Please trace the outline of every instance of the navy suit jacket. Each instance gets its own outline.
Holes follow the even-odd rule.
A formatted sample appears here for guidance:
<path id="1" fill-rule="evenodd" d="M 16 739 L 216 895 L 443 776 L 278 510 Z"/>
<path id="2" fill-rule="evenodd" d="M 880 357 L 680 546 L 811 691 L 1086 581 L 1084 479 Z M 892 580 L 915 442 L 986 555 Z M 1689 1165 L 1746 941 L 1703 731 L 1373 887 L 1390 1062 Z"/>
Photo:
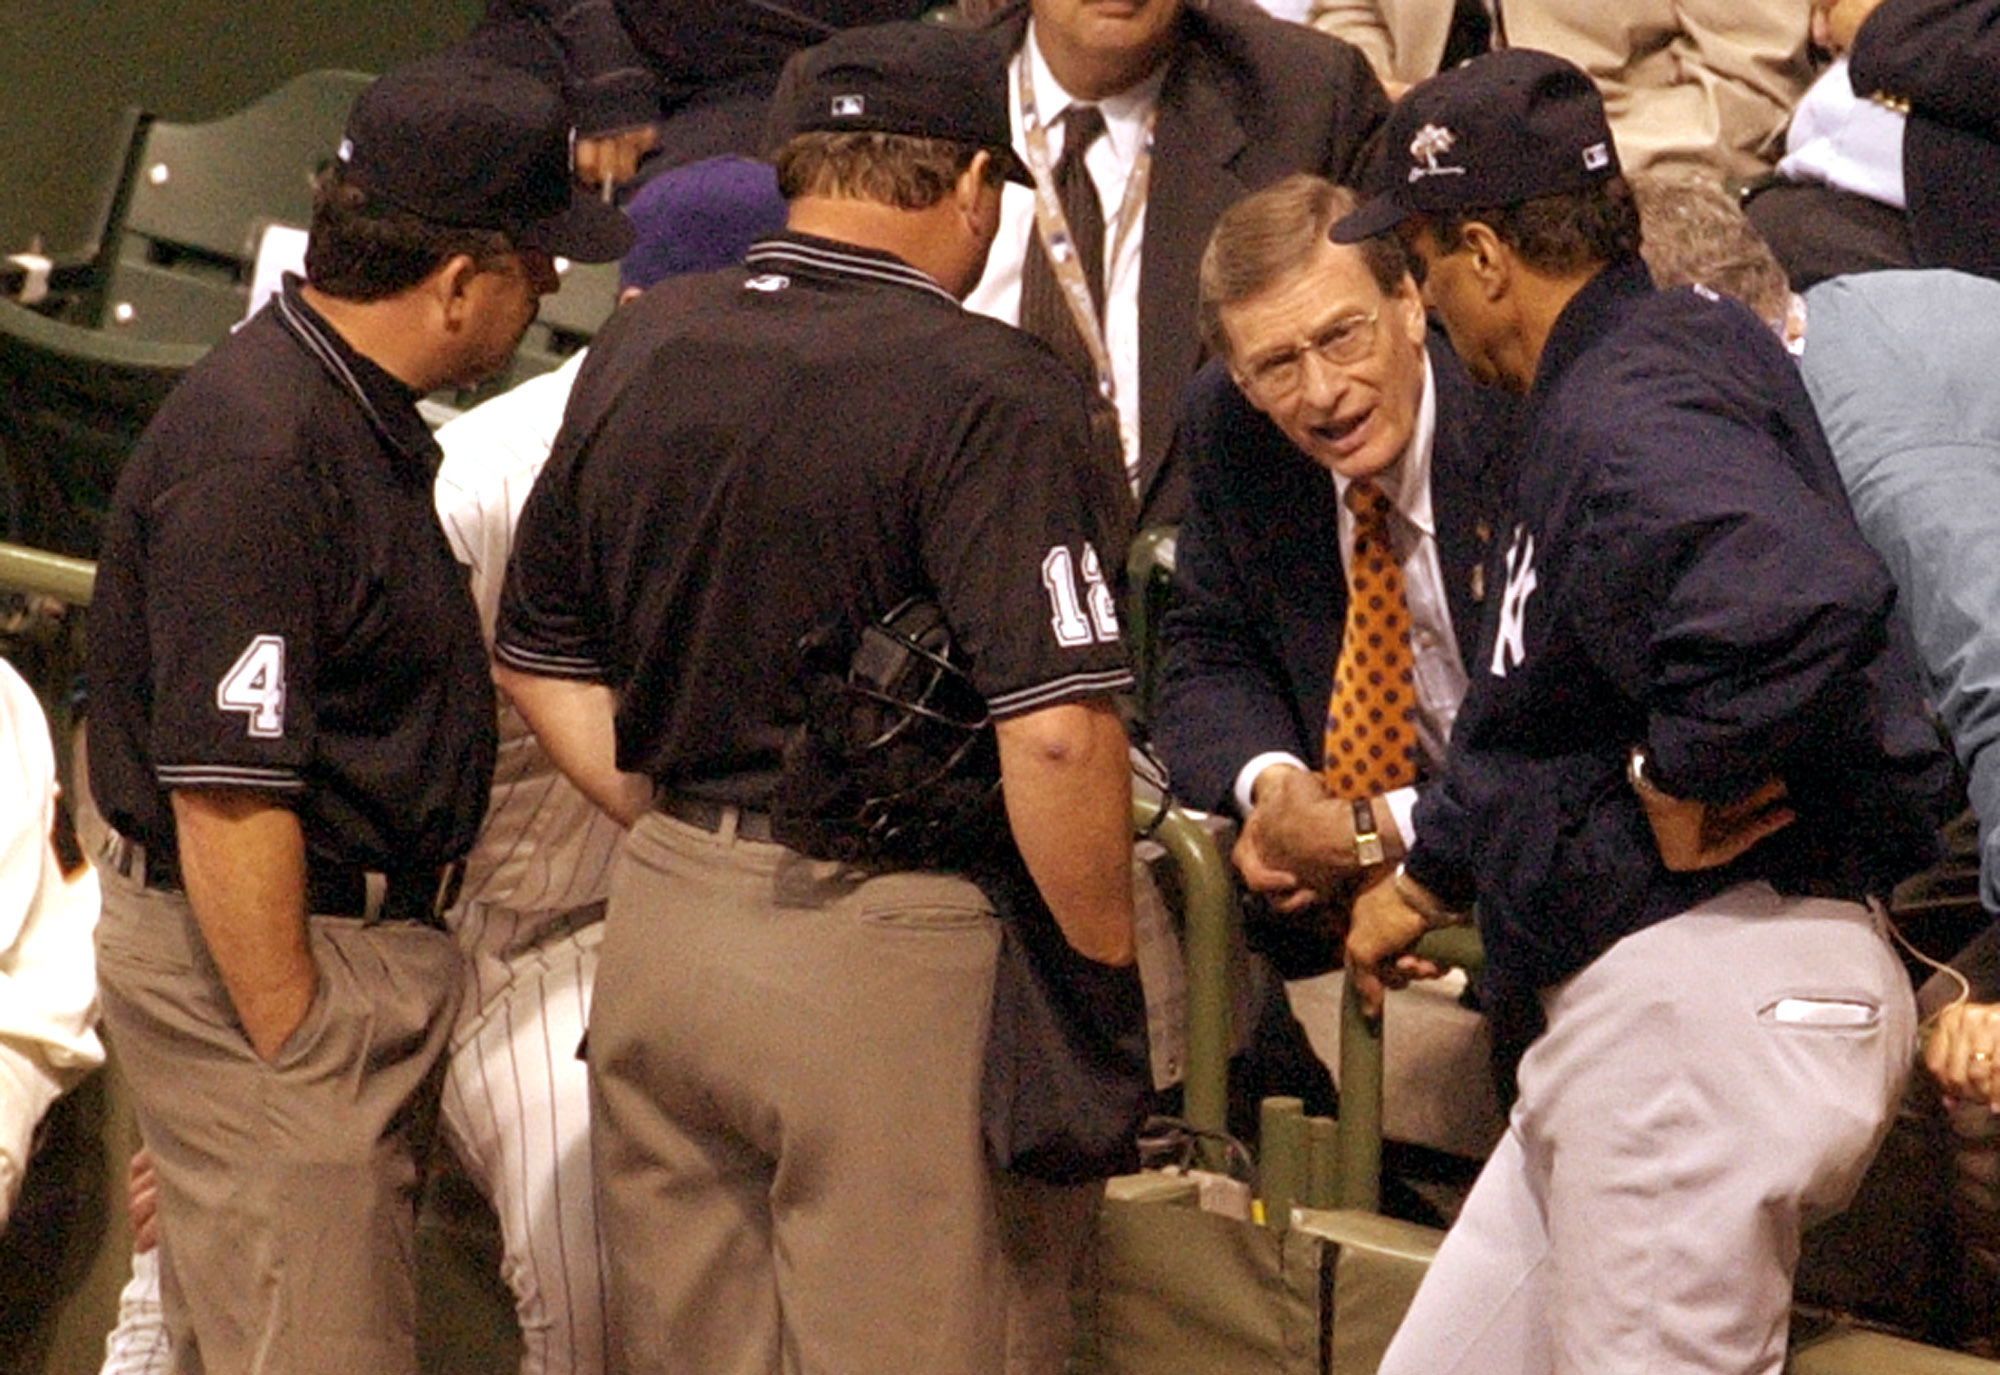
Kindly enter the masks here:
<path id="1" fill-rule="evenodd" d="M 1244 398 L 1218 359 L 1198 373 L 1183 397 L 1179 446 L 1190 476 L 1191 508 L 1177 539 L 1174 604 L 1163 619 L 1164 654 L 1153 722 L 1154 739 L 1181 798 L 1200 809 L 1234 813 L 1234 780 L 1243 765 L 1262 752 L 1289 751 L 1316 768 L 1321 763 L 1325 714 L 1346 613 L 1347 588 L 1339 541 L 1339 504 L 1334 481 Z M 1501 498 L 1515 406 L 1509 397 L 1472 384 L 1448 346 L 1434 333 L 1428 351 L 1436 383 L 1437 417 L 1431 465 L 1432 506 L 1453 631 L 1470 669 L 1481 632 L 1480 569 Z M 1255 930 L 1252 942 L 1265 947 L 1290 978 L 1321 971 L 1338 963 L 1338 944 L 1325 932 L 1318 940 Z"/>
<path id="2" fill-rule="evenodd" d="M 1312 172 L 1337 182 L 1356 185 L 1389 106 L 1380 84 L 1357 48 L 1319 32 L 1272 18 L 1245 0 L 1196 0 L 1183 11 L 1181 40 L 1170 60 L 1160 91 L 1139 290 L 1141 459 L 1138 475 L 1141 526 L 1178 522 L 1186 510 L 1186 481 L 1173 451 L 1176 400 L 1203 360 L 1195 313 L 1199 261 L 1217 217 L 1242 196 L 1297 172 Z M 1028 8 L 1022 2 L 998 13 L 990 28 L 1010 56 L 1024 41 Z"/>

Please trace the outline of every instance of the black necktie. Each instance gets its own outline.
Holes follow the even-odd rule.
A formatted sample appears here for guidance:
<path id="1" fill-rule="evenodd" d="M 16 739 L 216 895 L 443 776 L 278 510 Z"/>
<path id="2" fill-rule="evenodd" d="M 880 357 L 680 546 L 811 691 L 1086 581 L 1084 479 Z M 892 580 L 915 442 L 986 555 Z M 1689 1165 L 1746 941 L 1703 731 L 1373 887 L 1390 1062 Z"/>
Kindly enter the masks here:
<path id="1" fill-rule="evenodd" d="M 1054 185 L 1073 244 L 1101 320 L 1104 300 L 1104 217 L 1102 204 L 1084 162 L 1085 152 L 1106 131 L 1102 113 L 1093 105 L 1071 105 L 1060 119 L 1065 129 L 1063 151 L 1053 172 Z M 1039 233 L 1032 234 L 1023 263 L 1020 326 L 1051 344 L 1061 358 L 1094 385 L 1095 365 L 1052 269 Z"/>

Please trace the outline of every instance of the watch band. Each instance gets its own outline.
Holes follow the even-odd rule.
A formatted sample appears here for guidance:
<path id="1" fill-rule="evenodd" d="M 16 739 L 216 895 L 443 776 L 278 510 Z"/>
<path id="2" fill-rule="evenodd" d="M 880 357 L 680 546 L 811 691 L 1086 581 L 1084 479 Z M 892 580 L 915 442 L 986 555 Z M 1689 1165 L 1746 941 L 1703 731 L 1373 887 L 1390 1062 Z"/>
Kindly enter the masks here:
<path id="1" fill-rule="evenodd" d="M 1356 856 L 1359 864 L 1364 867 L 1382 864 L 1387 857 L 1376 820 L 1371 797 L 1353 801 L 1353 824 Z"/>

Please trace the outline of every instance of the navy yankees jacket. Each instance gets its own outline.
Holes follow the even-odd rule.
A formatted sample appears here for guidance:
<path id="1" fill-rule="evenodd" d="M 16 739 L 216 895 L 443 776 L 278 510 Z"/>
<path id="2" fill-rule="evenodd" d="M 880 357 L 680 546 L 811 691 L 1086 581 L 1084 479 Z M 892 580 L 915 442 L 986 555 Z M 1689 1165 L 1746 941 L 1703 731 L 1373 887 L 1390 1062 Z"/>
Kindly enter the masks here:
<path id="1" fill-rule="evenodd" d="M 1952 781 L 1905 645 L 1891 642 L 1892 580 L 1857 530 L 1825 440 L 1794 365 L 1770 333 L 1743 308 L 1688 289 L 1656 293 L 1637 258 L 1611 264 L 1570 302 L 1547 341 L 1530 396 L 1510 504 L 1487 567 L 1487 618 L 1443 778 L 1420 799 L 1409 873 L 1449 901 L 1479 904 L 1490 1008 L 1534 1017 L 1532 994 L 1575 973 L 1620 938 L 1746 880 L 1766 879 L 1781 892 L 1862 898 L 1931 861 Z M 1670 794 L 1720 803 L 1741 799 L 1774 775 L 1785 780 L 1798 820 L 1724 868 L 1682 875 L 1666 871 L 1625 771 L 1629 747 L 1644 743 L 1655 783 Z"/>

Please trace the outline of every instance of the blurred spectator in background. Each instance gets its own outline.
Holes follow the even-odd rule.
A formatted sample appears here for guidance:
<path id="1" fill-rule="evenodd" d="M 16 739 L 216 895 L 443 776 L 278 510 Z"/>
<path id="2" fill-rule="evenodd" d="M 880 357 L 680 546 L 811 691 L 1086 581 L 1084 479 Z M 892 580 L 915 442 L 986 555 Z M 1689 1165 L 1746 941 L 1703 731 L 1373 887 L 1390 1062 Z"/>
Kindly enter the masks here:
<path id="1" fill-rule="evenodd" d="M 628 181 L 648 154 L 663 169 L 723 153 L 762 154 L 764 108 L 790 55 L 850 26 L 916 17 L 931 7 L 929 0 L 587 0 L 486 0 L 485 16 L 467 43 L 479 54 L 529 71 L 563 91 L 576 126 L 576 172 L 590 186 Z"/>
<path id="2" fill-rule="evenodd" d="M 46 720 L 34 693 L 9 664 L 0 659 L 0 1230 L 4 1228 L 27 1171 L 39 1122 L 61 1093 L 104 1059 L 96 1034 L 95 976 L 91 942 L 98 909 L 96 872 L 86 867 L 67 877 L 52 844 L 58 806 L 55 763 Z"/>
<path id="3" fill-rule="evenodd" d="M 1319 30 L 1350 42 L 1364 53 L 1392 98 L 1399 98 L 1412 84 L 1489 49 L 1493 39 L 1492 0 L 1311 0 L 1308 21 Z"/>
<path id="4" fill-rule="evenodd" d="M 1771 249 L 1746 218 L 1734 197 L 1705 177 L 1651 173 L 1628 178 L 1640 215 L 1643 233 L 1640 251 L 1658 286 L 1699 285 L 1744 304 L 1796 353 L 1804 340 L 1804 309 Z"/>
<path id="5" fill-rule="evenodd" d="M 1393 95 L 1492 46 L 1535 48 L 1562 56 L 1587 72 L 1603 96 L 1621 163 L 1628 173 L 1670 165 L 1699 167 L 1720 178 L 1745 180 L 1768 170 L 1779 154 L 1782 131 L 1809 79 L 1807 17 L 1796 1 L 1632 0 L 1617 5 L 1578 0 L 1313 0 L 1312 24 L 1361 48 Z"/>
<path id="6" fill-rule="evenodd" d="M 1905 111 L 1909 115 L 1902 147 L 1903 189 L 1917 264 L 2000 277 L 2000 110 L 2000 0 L 1882 0 L 1852 31 L 1851 73 L 1854 89 Z M 1848 5 L 1868 12 L 1867 0 L 1846 0 Z"/>
<path id="7" fill-rule="evenodd" d="M 1800 100 L 1787 133 L 1786 152 L 1772 176 L 1752 184 L 1745 199 L 1749 216 L 1799 291 L 1838 274 L 1914 265 L 1915 250 L 1904 214 L 1903 153 L 1905 114 L 1896 102 L 1859 96 L 1851 82 L 1849 54 L 1859 28 L 1881 0 L 1811 0 L 1812 40 L 1835 59 Z"/>

